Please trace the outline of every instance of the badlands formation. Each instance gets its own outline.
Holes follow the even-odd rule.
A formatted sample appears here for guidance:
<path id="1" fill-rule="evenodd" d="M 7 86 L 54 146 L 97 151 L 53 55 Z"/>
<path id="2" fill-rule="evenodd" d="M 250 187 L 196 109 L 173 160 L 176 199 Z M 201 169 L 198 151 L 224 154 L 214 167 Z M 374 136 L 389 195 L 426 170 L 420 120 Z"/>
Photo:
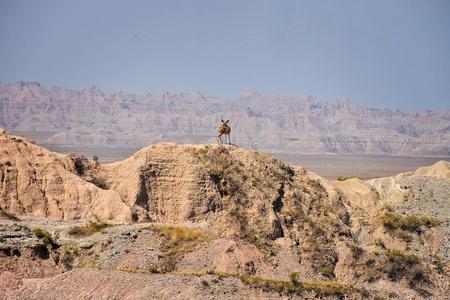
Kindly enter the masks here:
<path id="1" fill-rule="evenodd" d="M 182 144 L 187 143 L 206 144 L 215 142 L 216 127 L 224 116 L 232 121 L 233 130 L 231 137 L 233 143 L 254 149 L 274 152 L 312 154 L 357 154 L 435 156 L 450 156 L 450 110 L 418 112 L 406 112 L 364 107 L 345 99 L 327 102 L 319 101 L 308 96 L 261 95 L 251 91 L 245 91 L 238 97 L 223 99 L 196 92 L 178 94 L 167 92 L 158 95 L 150 94 L 137 95 L 123 91 L 108 94 L 97 88 L 74 90 L 58 87 L 43 86 L 36 82 L 19 82 L 12 84 L 0 84 L 0 127 L 34 138 L 39 144 L 68 146 L 77 148 L 96 147 L 128 147 L 137 149 L 146 145 L 170 141 Z"/>
<path id="2" fill-rule="evenodd" d="M 269 155 L 232 146 L 157 144 L 142 149 L 124 161 L 108 164 L 100 164 L 79 155 L 64 155 L 51 152 L 22 137 L 10 135 L 3 131 L 0 135 L 0 293 L 2 299 L 59 299 L 63 296 L 69 299 L 150 299 L 405 299 L 445 299 L 450 293 L 449 269 L 450 162 L 441 161 L 432 166 L 394 176 L 363 181 L 355 177 L 341 181 L 329 181 L 298 166 L 289 166 Z"/>

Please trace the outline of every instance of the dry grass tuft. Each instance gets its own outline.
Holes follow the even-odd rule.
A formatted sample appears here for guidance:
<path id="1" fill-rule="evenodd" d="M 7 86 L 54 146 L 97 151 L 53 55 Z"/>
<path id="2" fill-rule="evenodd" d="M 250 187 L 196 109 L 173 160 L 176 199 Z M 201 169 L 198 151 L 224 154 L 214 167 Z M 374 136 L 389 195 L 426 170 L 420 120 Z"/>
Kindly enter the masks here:
<path id="1" fill-rule="evenodd" d="M 159 233 L 175 245 L 177 245 L 183 242 L 189 242 L 197 240 L 209 240 L 213 239 L 213 236 L 206 232 L 186 227 L 166 225 L 152 225 L 153 230 Z"/>
<path id="2" fill-rule="evenodd" d="M 200 242 L 210 240 L 214 238 L 212 235 L 204 231 L 181 226 L 163 225 L 158 225 L 154 224 L 148 228 L 162 236 L 165 240 L 164 246 L 161 253 L 162 255 L 161 260 L 158 264 L 158 266 L 154 268 L 158 272 L 164 273 L 172 271 L 175 267 L 176 263 L 185 253 L 189 252 Z"/>
<path id="3" fill-rule="evenodd" d="M 356 178 L 362 180 L 363 180 L 363 178 L 358 176 L 337 176 L 336 180 L 340 181 L 344 181 L 349 179 Z"/>
<path id="4" fill-rule="evenodd" d="M 74 226 L 69 229 L 68 232 L 69 235 L 84 236 L 92 235 L 93 234 L 97 232 L 102 232 L 108 225 L 105 223 L 98 223 L 93 221 L 89 221 L 83 226 Z"/>
<path id="5" fill-rule="evenodd" d="M 101 189 L 106 190 L 110 189 L 106 179 L 104 177 L 94 176 L 89 182 L 95 185 Z"/>
<path id="6" fill-rule="evenodd" d="M 147 273 L 150 271 L 142 269 L 132 268 L 128 266 L 122 265 L 121 265 L 119 266 L 114 267 L 114 270 L 127 272 L 132 273 Z"/>

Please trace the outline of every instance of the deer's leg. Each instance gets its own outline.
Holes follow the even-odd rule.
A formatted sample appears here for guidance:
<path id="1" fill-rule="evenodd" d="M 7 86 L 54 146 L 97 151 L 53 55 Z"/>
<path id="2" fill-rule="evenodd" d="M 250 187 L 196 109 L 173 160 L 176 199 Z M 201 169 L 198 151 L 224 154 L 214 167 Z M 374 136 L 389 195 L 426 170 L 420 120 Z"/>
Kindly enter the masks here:
<path id="1" fill-rule="evenodd" d="M 220 135 L 216 138 L 218 139 L 218 143 L 219 145 L 223 143 L 222 142 L 221 135 Z"/>
<path id="2" fill-rule="evenodd" d="M 231 145 L 231 136 L 230 138 L 231 134 L 228 134 L 228 144 Z"/>

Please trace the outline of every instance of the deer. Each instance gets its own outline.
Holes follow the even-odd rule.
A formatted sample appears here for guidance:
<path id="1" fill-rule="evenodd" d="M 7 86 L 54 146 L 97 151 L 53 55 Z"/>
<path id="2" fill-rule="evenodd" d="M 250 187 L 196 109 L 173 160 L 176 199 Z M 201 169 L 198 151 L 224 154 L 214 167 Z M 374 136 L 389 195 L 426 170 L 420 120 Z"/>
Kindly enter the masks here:
<path id="1" fill-rule="evenodd" d="M 232 145 L 231 144 L 230 138 L 231 128 L 228 124 L 229 120 L 226 121 L 226 122 L 222 119 L 221 118 L 222 124 L 219 128 L 218 132 L 219 134 L 217 138 L 218 138 L 218 143 L 223 145 L 222 136 L 225 135 L 225 143 L 226 141 L 226 137 L 228 137 L 228 144 Z"/>

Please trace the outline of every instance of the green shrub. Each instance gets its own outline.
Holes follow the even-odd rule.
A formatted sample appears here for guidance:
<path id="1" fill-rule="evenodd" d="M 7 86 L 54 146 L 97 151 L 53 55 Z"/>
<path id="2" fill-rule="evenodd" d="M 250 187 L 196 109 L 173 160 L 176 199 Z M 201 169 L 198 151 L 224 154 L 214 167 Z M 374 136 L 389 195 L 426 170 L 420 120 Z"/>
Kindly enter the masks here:
<path id="1" fill-rule="evenodd" d="M 47 230 L 40 228 L 35 228 L 34 227 L 33 232 L 37 238 L 41 239 L 44 243 L 46 243 L 50 244 L 54 243 L 54 241 L 51 235 Z"/>
<path id="2" fill-rule="evenodd" d="M 291 282 L 295 284 L 293 285 L 297 285 L 299 282 L 299 272 L 291 272 L 289 277 L 290 277 Z"/>

